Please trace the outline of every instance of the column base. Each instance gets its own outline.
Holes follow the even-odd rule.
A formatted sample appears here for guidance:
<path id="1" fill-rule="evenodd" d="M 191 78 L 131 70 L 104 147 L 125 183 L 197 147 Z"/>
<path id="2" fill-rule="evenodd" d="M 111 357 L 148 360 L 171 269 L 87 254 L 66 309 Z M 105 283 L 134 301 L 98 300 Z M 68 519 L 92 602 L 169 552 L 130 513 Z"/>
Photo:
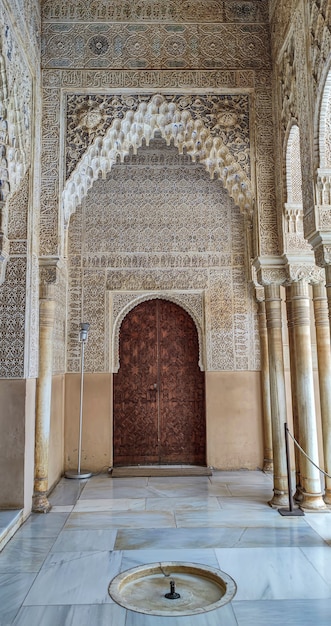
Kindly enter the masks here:
<path id="1" fill-rule="evenodd" d="M 293 497 L 293 498 L 295 502 L 300 504 L 303 500 L 303 494 L 301 489 L 302 488 L 297 486 L 296 491 Z"/>
<path id="2" fill-rule="evenodd" d="M 44 494 L 35 494 L 33 497 L 32 511 L 36 513 L 48 513 L 51 509 L 52 507 L 48 500 L 46 495 Z"/>
<path id="3" fill-rule="evenodd" d="M 288 493 L 286 492 L 282 492 L 274 490 L 274 494 L 271 500 L 267 503 L 273 508 L 285 507 L 289 502 Z"/>
<path id="4" fill-rule="evenodd" d="M 326 489 L 324 496 L 324 501 L 327 506 L 331 506 L 331 491 L 330 489 Z"/>
<path id="5" fill-rule="evenodd" d="M 273 461 L 273 460 L 268 459 L 264 459 L 263 472 L 268 473 L 273 473 L 274 468 Z"/>
<path id="6" fill-rule="evenodd" d="M 323 511 L 327 510 L 326 502 L 325 504 L 322 494 L 313 494 L 307 493 L 303 491 L 302 493 L 303 497 L 302 501 L 300 503 L 300 508 L 305 511 L 313 511 L 311 512 L 319 511 Z"/>

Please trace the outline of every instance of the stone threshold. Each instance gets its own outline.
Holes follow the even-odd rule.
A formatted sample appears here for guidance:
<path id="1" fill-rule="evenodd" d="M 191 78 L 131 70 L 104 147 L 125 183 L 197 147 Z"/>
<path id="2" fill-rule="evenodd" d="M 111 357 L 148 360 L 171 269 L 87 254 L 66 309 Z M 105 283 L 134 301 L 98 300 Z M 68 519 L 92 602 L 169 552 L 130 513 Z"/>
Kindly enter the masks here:
<path id="1" fill-rule="evenodd" d="M 179 466 L 168 465 L 154 465 L 152 466 L 137 466 L 115 467 L 109 472 L 112 477 L 153 477 L 190 476 L 212 476 L 212 469 L 209 467 L 177 465 Z"/>
<path id="2" fill-rule="evenodd" d="M 13 536 L 23 522 L 23 509 L 15 509 L 11 510 L 0 510 L 0 552 L 5 546 L 8 542 Z"/>

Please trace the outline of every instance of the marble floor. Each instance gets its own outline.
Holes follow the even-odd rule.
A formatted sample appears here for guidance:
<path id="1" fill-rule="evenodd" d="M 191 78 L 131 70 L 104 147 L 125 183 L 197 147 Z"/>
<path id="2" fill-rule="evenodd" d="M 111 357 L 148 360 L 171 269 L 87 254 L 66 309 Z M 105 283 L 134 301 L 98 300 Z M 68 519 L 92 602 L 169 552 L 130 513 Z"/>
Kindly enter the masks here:
<path id="1" fill-rule="evenodd" d="M 211 476 L 131 478 L 113 478 L 107 475 L 97 475 L 86 481 L 62 479 L 51 495 L 52 511 L 47 515 L 32 514 L 0 553 L 0 624 L 20 626 L 212 626 L 331 626 L 331 512 L 307 514 L 303 517 L 283 517 L 266 504 L 272 493 L 272 477 L 261 472 L 220 472 Z M 233 602 L 217 610 L 189 617 L 156 617 L 128 611 L 114 603 L 108 594 L 109 581 L 120 572 L 140 564 L 172 560 L 200 563 L 219 568 L 233 577 L 237 585 L 237 592 Z"/>

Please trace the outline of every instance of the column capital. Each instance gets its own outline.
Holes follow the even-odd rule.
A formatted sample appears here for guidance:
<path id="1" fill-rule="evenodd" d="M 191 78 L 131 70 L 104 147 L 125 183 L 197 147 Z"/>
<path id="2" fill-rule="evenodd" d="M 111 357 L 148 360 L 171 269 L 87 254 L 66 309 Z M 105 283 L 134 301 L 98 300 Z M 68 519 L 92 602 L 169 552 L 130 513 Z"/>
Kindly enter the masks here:
<path id="1" fill-rule="evenodd" d="M 324 279 L 324 273 L 321 267 L 316 266 L 313 252 L 306 254 L 288 254 L 284 255 L 284 261 L 286 265 L 287 284 L 291 284 L 293 282 L 304 281 L 313 284 L 317 282 L 322 282 Z"/>
<path id="2" fill-rule="evenodd" d="M 39 281 L 40 287 L 39 291 L 40 299 L 50 300 L 54 299 L 55 295 L 55 286 L 58 280 L 58 275 L 60 267 L 60 261 L 59 257 L 41 257 L 39 260 Z"/>
<path id="3" fill-rule="evenodd" d="M 252 263 L 258 284 L 265 286 L 272 284 L 283 285 L 287 279 L 284 258 L 277 256 L 261 256 L 254 259 Z"/>

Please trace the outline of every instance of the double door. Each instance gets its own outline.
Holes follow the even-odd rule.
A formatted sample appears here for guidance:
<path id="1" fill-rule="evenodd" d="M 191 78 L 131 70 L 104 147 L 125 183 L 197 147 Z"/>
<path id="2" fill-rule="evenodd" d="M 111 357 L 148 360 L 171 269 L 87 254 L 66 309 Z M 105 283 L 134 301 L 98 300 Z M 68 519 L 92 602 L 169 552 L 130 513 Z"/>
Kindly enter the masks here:
<path id="1" fill-rule="evenodd" d="M 122 324 L 120 334 L 120 368 L 118 373 L 114 375 L 114 465 L 182 464 L 205 465 L 206 459 L 205 394 L 204 374 L 200 370 L 198 364 L 199 353 L 197 331 L 192 318 L 179 306 L 166 300 L 156 299 L 141 303 L 127 315 Z"/>

